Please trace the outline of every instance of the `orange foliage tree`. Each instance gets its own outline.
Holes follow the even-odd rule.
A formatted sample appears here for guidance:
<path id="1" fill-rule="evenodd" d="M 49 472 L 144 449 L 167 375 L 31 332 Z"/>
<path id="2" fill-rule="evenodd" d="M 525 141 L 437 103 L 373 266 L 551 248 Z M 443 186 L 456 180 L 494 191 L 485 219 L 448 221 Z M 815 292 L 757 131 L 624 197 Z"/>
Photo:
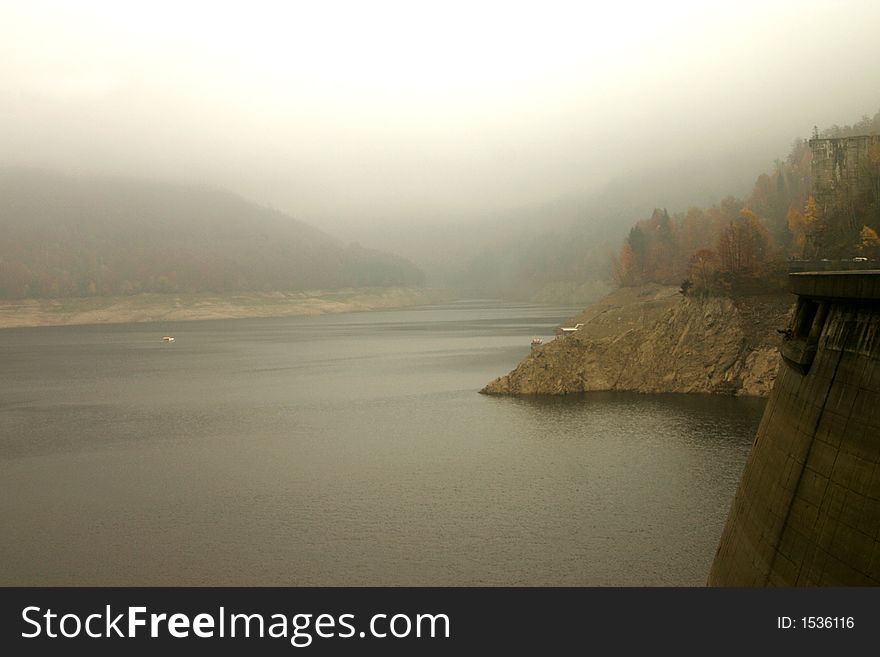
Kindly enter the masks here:
<path id="1" fill-rule="evenodd" d="M 712 249 L 700 249 L 692 256 L 688 273 L 688 280 L 691 281 L 693 293 L 698 296 L 705 297 L 713 294 L 717 291 L 718 277 L 718 256 Z"/>

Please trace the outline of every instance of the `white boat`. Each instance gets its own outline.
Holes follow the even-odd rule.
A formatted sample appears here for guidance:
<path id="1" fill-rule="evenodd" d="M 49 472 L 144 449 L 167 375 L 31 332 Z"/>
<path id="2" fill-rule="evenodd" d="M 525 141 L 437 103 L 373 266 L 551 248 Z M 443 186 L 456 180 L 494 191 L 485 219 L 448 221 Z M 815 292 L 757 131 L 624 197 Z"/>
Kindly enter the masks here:
<path id="1" fill-rule="evenodd" d="M 543 344 L 543 340 L 540 338 L 535 338 L 531 340 L 531 347 L 535 347 L 539 346 Z"/>
<path id="2" fill-rule="evenodd" d="M 174 342 L 175 340 L 175 338 L 171 336 L 164 336 L 162 339 L 163 342 Z"/>

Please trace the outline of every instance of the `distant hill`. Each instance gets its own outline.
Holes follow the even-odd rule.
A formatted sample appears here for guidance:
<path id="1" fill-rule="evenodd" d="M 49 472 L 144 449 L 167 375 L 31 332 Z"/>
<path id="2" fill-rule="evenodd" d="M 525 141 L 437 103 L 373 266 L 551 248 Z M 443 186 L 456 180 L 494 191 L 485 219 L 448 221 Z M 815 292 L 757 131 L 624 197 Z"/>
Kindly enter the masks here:
<path id="1" fill-rule="evenodd" d="M 143 292 L 204 292 L 223 293 L 251 291 L 330 289 L 422 285 L 424 274 L 408 260 L 386 253 L 343 243 L 321 231 L 277 211 L 261 207 L 231 193 L 219 189 L 104 177 L 73 177 L 45 171 L 7 168 L 0 171 L 0 299 L 136 294 Z"/>

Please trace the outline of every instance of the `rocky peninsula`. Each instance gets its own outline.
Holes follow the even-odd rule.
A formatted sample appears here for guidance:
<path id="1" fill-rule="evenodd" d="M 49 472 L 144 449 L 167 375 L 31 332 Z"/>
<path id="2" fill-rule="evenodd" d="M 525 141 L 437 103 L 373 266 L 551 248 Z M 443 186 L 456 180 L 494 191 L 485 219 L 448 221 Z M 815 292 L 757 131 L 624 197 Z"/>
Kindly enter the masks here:
<path id="1" fill-rule="evenodd" d="M 590 391 L 633 391 L 645 393 L 708 393 L 767 397 L 772 388 L 779 362 L 778 347 L 781 337 L 777 330 L 787 327 L 794 299 L 789 293 L 733 298 L 721 297 L 695 298 L 682 296 L 675 287 L 646 285 L 619 288 L 572 319 L 571 324 L 584 323 L 579 331 L 537 347 L 510 373 L 491 382 L 481 392 L 485 394 L 506 395 L 568 394 Z"/>

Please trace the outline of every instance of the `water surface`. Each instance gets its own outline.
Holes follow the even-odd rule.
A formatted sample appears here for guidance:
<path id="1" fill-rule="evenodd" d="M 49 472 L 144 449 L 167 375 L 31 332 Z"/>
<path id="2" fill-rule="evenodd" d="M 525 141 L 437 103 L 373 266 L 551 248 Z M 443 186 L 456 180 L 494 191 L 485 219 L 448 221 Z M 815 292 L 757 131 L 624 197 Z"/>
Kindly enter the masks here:
<path id="1" fill-rule="evenodd" d="M 527 354 L 532 336 L 552 337 L 552 329 L 574 310 L 462 301 L 415 309 L 314 317 L 16 329 L 0 330 L 0 583 L 10 585 L 701 585 L 705 578 L 763 406 L 760 400 L 673 395 L 594 394 L 561 398 L 497 398 L 475 392 Z M 175 335 L 174 344 L 161 343 L 162 335 Z"/>

